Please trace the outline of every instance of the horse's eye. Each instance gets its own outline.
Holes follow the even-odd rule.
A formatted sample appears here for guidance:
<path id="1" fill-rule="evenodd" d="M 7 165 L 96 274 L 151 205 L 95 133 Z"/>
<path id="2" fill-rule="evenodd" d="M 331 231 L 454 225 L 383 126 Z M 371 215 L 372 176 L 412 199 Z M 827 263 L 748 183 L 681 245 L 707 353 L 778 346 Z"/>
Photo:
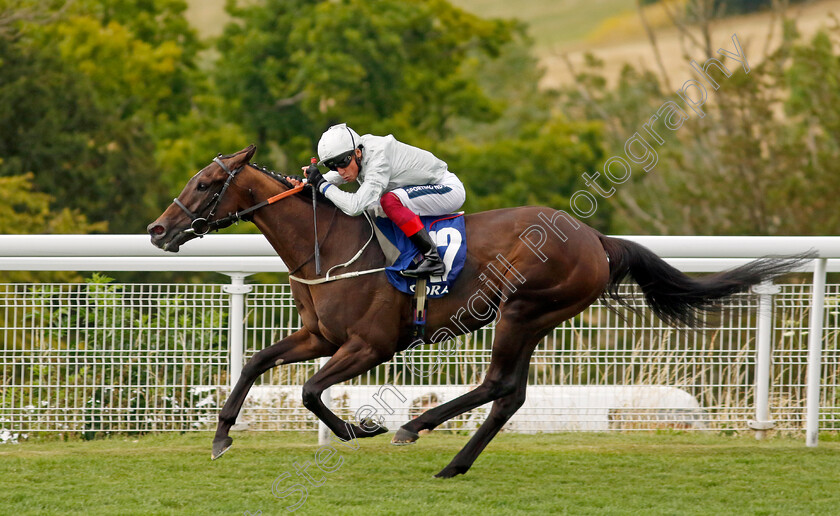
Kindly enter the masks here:
<path id="1" fill-rule="evenodd" d="M 197 186 L 197 190 L 199 191 L 203 191 L 207 190 L 208 186 L 206 183 L 200 182 Z"/>

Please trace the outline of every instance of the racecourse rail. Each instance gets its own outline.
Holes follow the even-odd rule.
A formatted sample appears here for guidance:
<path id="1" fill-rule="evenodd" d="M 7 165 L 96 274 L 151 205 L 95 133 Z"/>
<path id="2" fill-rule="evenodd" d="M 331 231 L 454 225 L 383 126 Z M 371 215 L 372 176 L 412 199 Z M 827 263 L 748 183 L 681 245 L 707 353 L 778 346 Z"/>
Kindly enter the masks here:
<path id="1" fill-rule="evenodd" d="M 210 428 L 227 390 L 238 379 L 245 357 L 276 340 L 276 331 L 292 331 L 300 323 L 288 315 L 295 310 L 287 285 L 246 285 L 245 278 L 257 272 L 288 272 L 287 267 L 261 235 L 211 235 L 186 244 L 177 255 L 153 248 L 147 235 L 0 235 L 0 271 L 212 271 L 229 275 L 231 284 L 187 287 L 174 285 L 102 287 L 6 284 L 0 307 L 0 369 L 4 378 L 0 406 L 0 431 L 108 430 L 103 413 L 123 424 L 131 411 L 134 423 L 112 429 L 139 430 L 143 417 L 190 413 L 179 427 L 164 424 L 143 429 L 182 429 L 189 419 L 193 428 Z M 729 303 L 716 331 L 684 332 L 677 339 L 670 329 L 645 323 L 620 329 L 636 316 L 613 317 L 598 303 L 547 338 L 545 350 L 536 352 L 531 396 L 544 405 L 557 401 L 574 404 L 592 398 L 615 407 L 602 414 L 611 427 L 633 429 L 648 408 L 639 399 L 657 394 L 674 400 L 670 413 L 686 427 L 710 413 L 725 423 L 714 428 L 749 427 L 760 437 L 769 429 L 805 430 L 807 446 L 817 446 L 819 429 L 840 430 L 840 364 L 837 346 L 840 285 L 826 285 L 826 272 L 840 272 L 840 237 L 745 237 L 619 236 L 644 245 L 684 272 L 713 272 L 737 266 L 759 257 L 816 251 L 818 256 L 800 270 L 811 274 L 806 284 L 763 285 Z M 199 336 L 176 332 L 183 358 L 188 340 L 198 361 L 194 368 L 214 367 L 212 374 L 196 374 L 189 368 L 177 369 L 174 351 L 127 327 L 129 319 L 152 318 L 151 298 L 157 296 L 173 306 L 194 298 L 193 320 L 212 314 L 216 322 L 188 324 Z M 484 348 L 465 348 L 453 368 L 471 367 L 472 373 L 454 373 L 462 382 L 456 387 L 438 375 L 437 394 L 424 394 L 400 410 L 381 405 L 393 422 L 416 415 L 417 411 L 458 394 L 480 378 L 475 368 L 485 364 L 493 327 L 469 335 L 466 343 L 484 341 Z M 368 374 L 361 383 L 333 388 L 333 407 L 339 415 L 352 416 L 348 409 L 376 396 L 375 384 L 393 384 L 399 398 L 429 390 L 393 368 Z M 278 373 L 255 387 L 253 399 L 265 407 L 246 409 L 242 416 L 257 426 L 275 406 L 300 393 L 297 387 L 318 366 L 313 363 Z M 652 370 L 647 363 L 670 353 L 689 353 L 690 346 L 725 357 L 736 365 L 699 368 L 671 364 L 669 371 L 683 371 L 684 376 Z M 127 380 L 107 366 L 132 361 L 147 364 L 149 373 Z M 105 339 L 125 331 L 141 349 L 106 350 Z M 200 346 L 214 340 L 227 342 L 223 361 Z M 178 324 L 155 314 L 158 333 Z M 560 428 L 597 429 L 578 417 L 577 427 L 559 421 Z M 144 300 L 115 316 L 124 299 Z M 611 362 L 607 355 L 625 353 L 631 364 Z M 589 352 L 586 347 L 602 351 L 589 362 L 576 361 Z M 98 316 L 106 322 L 97 336 L 89 336 Z M 531 432 L 541 428 L 511 421 L 512 427 Z M 699 355 L 682 355 L 682 362 L 703 361 Z M 114 385 L 135 393 L 123 400 Z M 687 398 L 697 407 L 686 409 L 677 398 Z M 627 351 L 618 343 L 629 340 L 637 347 Z M 551 419 L 548 413 L 535 408 L 537 419 Z M 83 295 L 94 298 L 95 304 L 79 304 Z M 152 397 L 154 382 L 167 387 Z M 299 405 L 284 412 L 299 418 Z M 805 336 L 807 340 L 807 363 L 802 361 Z M 660 412 L 653 419 L 674 423 Z M 459 428 L 472 427 L 468 415 Z M 737 342 L 724 351 L 724 339 Z M 670 349 L 681 338 L 687 345 Z M 298 428 L 311 428 L 309 419 Z M 428 361 L 437 360 L 430 349 Z"/>

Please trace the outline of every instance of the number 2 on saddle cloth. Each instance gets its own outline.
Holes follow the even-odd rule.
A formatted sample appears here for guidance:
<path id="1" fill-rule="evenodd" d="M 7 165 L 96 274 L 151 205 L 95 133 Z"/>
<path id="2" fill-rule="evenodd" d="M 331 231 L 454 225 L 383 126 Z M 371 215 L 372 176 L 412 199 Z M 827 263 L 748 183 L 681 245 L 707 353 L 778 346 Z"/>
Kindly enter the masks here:
<path id="1" fill-rule="evenodd" d="M 418 255 L 418 250 L 405 234 L 389 219 L 380 217 L 375 219 L 380 244 L 390 261 L 398 253 L 395 259 L 385 270 L 389 282 L 401 292 L 415 296 L 414 337 L 422 338 L 425 321 L 425 307 L 418 301 L 424 301 L 424 297 L 438 298 L 447 294 L 463 268 L 466 255 L 466 237 L 463 213 L 446 215 L 420 217 L 421 221 L 438 248 L 438 252 L 444 262 L 446 269 L 442 276 L 433 276 L 426 280 L 419 280 L 426 283 L 425 296 L 415 292 L 418 281 L 414 278 L 402 276 L 399 272 L 407 268 Z M 388 241 L 383 243 L 382 236 Z"/>

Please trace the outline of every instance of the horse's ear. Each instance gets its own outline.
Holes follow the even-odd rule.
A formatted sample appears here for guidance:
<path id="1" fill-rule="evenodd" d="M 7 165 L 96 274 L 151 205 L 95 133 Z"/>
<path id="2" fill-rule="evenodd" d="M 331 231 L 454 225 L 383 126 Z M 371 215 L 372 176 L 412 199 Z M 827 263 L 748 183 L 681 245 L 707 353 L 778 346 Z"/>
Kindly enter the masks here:
<path id="1" fill-rule="evenodd" d="M 256 147 L 253 143 L 247 147 L 248 148 L 242 150 L 245 152 L 244 161 L 242 162 L 246 163 L 250 162 L 251 158 L 252 158 L 256 151 Z"/>

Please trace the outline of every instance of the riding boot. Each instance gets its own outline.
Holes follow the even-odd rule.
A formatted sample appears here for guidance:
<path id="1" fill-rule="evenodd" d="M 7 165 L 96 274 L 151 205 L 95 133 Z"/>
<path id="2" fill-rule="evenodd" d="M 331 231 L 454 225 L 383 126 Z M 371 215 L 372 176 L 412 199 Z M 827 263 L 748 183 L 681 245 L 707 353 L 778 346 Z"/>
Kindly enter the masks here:
<path id="1" fill-rule="evenodd" d="M 421 277 L 439 276 L 445 274 L 445 266 L 437 251 L 437 247 L 432 240 L 425 228 L 410 236 L 409 238 L 415 245 L 423 256 L 419 263 L 413 263 L 406 269 L 400 272 L 403 276 L 416 278 Z"/>

